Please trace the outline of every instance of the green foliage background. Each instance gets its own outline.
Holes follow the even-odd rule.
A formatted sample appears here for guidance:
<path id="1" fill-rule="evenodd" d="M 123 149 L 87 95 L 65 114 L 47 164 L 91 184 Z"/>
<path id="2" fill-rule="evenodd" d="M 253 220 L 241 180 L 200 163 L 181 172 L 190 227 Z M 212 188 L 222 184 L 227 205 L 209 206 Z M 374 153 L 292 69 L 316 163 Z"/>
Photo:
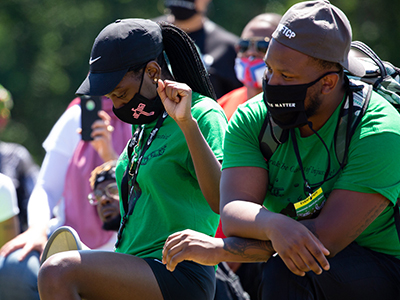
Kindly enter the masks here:
<path id="1" fill-rule="evenodd" d="M 41 145 L 53 125 L 71 100 L 75 97 L 74 92 L 87 74 L 89 55 L 94 39 L 103 27 L 117 19 L 130 17 L 153 18 L 163 13 L 163 0 L 0 0 L 0 81 L 13 95 L 14 103 L 11 122 L 0 138 L 7 141 L 17 142 L 26 146 L 39 165 L 45 155 Z M 341 8 L 347 15 L 353 27 L 353 39 L 363 41 L 370 45 L 382 58 L 400 66 L 399 46 L 400 30 L 398 13 L 400 9 L 400 1 L 386 0 L 331 0 L 333 4 Z M 214 0 L 209 7 L 209 18 L 239 36 L 242 28 L 255 15 L 265 12 L 275 12 L 283 14 L 287 8 L 299 1 L 287 0 Z"/>

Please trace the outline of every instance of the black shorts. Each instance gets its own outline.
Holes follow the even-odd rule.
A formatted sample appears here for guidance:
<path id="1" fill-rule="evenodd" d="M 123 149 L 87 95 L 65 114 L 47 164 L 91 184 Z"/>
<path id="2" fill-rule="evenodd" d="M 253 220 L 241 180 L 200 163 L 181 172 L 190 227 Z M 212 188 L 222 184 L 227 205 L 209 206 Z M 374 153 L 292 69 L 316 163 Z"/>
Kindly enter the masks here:
<path id="1" fill-rule="evenodd" d="M 311 271 L 307 272 L 305 276 L 298 276 L 289 271 L 289 270 L 279 256 L 271 257 L 264 266 L 259 299 L 289 300 L 294 299 L 298 300 L 307 299 L 352 300 L 400 299 L 400 260 L 392 256 L 374 251 L 360 246 L 355 241 L 333 257 L 328 259 L 330 264 L 330 271 L 323 271 L 321 275 L 317 275 Z"/>
<path id="2" fill-rule="evenodd" d="M 205 266 L 189 261 L 184 261 L 178 264 L 173 272 L 166 269 L 165 265 L 161 263 L 159 259 L 154 259 L 146 258 L 145 260 L 151 268 L 156 278 L 161 291 L 163 295 L 164 300 L 185 300 L 189 299 L 194 300 L 210 300 L 214 299 L 215 287 L 215 268 L 211 266 Z"/>

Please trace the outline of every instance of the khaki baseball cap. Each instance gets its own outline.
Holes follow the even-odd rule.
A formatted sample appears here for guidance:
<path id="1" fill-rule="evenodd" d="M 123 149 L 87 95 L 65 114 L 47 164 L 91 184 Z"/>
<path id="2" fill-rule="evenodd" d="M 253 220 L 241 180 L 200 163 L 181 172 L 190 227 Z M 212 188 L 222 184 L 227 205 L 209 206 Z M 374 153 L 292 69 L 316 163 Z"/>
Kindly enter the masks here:
<path id="1" fill-rule="evenodd" d="M 361 62 L 355 57 L 349 57 L 350 46 L 352 39 L 352 32 L 350 23 L 345 14 L 339 9 L 326 0 L 317 0 L 301 2 L 294 5 L 284 14 L 277 28 L 272 36 L 275 40 L 284 45 L 305 54 L 315 58 L 338 63 L 345 69 L 354 75 L 361 76 L 365 75 L 365 70 Z"/>

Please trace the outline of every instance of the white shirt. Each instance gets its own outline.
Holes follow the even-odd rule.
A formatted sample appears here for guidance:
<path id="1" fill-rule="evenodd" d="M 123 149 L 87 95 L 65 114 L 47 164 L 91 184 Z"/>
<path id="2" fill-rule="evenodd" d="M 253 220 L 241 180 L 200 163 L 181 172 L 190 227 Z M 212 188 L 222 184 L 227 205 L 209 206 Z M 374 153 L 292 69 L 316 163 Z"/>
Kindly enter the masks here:
<path id="1" fill-rule="evenodd" d="M 53 210 L 56 206 L 61 198 L 64 188 L 64 184 L 69 162 L 81 138 L 79 133 L 77 133 L 77 129 L 81 127 L 81 110 L 79 105 L 74 105 L 65 111 L 55 124 L 43 144 L 46 154 L 41 166 L 37 182 L 28 203 L 28 221 L 29 225 L 48 223 L 53 214 Z"/>

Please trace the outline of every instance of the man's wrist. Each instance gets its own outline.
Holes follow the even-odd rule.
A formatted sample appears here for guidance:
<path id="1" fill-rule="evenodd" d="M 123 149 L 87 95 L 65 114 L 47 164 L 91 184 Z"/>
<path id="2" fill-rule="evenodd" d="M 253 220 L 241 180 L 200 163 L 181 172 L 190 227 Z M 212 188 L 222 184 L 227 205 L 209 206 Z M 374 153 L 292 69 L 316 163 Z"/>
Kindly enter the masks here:
<path id="1" fill-rule="evenodd" d="M 223 254 L 219 254 L 223 256 L 222 261 L 245 262 L 258 262 L 267 261 L 275 252 L 270 241 L 266 241 L 233 237 L 223 239 L 224 244 L 223 247 Z"/>

